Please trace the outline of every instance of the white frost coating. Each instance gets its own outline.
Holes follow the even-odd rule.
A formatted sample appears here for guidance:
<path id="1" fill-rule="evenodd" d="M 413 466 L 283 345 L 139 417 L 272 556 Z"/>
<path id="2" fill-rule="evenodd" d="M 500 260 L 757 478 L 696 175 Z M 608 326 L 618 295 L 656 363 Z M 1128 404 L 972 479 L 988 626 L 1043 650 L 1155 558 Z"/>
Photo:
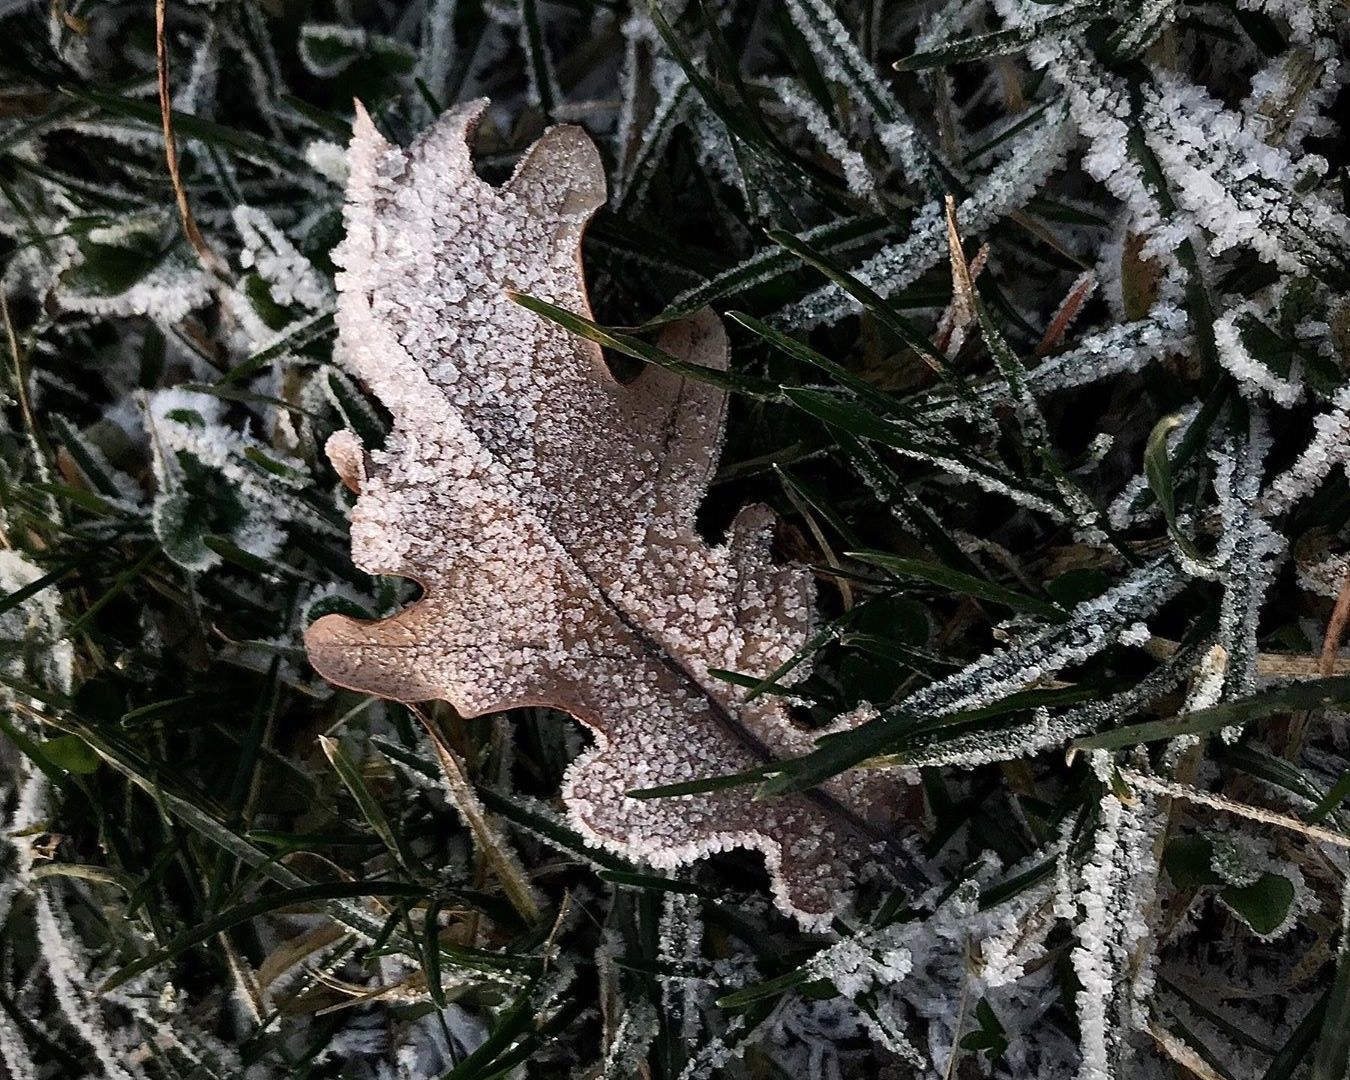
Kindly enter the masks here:
<path id="1" fill-rule="evenodd" d="M 314 171 L 335 184 L 345 184 L 347 177 L 345 151 L 341 146 L 327 140 L 313 140 L 305 144 L 303 155 L 306 162 Z"/>
<path id="2" fill-rule="evenodd" d="M 1341 23 L 1343 8 L 1336 0 L 1238 0 L 1238 7 L 1249 10 L 1264 11 L 1287 22 L 1296 40 L 1305 40 L 1319 28 L 1331 31 Z"/>
<path id="3" fill-rule="evenodd" d="M 1227 652 L 1228 673 L 1224 691 L 1231 697 L 1246 696 L 1256 689 L 1257 629 L 1264 598 L 1283 560 L 1287 539 L 1261 518 L 1257 502 L 1264 460 L 1269 443 L 1262 412 L 1253 408 L 1247 439 L 1232 439 L 1228 451 L 1215 450 L 1212 455 L 1216 463 L 1215 486 L 1222 530 L 1216 553 L 1224 565 L 1218 641 Z M 1225 733 L 1231 740 L 1240 733 L 1236 727 Z"/>
<path id="4" fill-rule="evenodd" d="M 161 257 L 129 287 L 119 292 L 103 292 L 95 285 L 82 282 L 79 272 L 85 261 L 79 246 L 70 236 L 71 222 L 58 225 L 57 235 L 64 237 L 59 243 L 53 279 L 57 282 L 55 296 L 62 309 L 101 317 L 146 316 L 162 327 L 170 327 L 211 300 L 212 282 L 190 250 L 180 243 Z M 112 226 L 88 230 L 87 238 L 90 243 L 139 250 L 160 246 L 163 222 L 155 219 L 135 219 Z"/>
<path id="5" fill-rule="evenodd" d="M 1190 345 L 1189 320 L 1184 311 L 1173 305 L 1164 303 L 1157 306 L 1142 319 L 1121 323 L 1085 337 L 1072 347 L 1049 358 L 1028 373 L 1029 386 L 1038 394 L 1078 387 L 1120 375 L 1139 371 L 1149 363 L 1167 356 L 1187 351 Z"/>
<path id="6" fill-rule="evenodd" d="M 1235 823 L 1225 826 L 1218 823 L 1204 831 L 1211 843 L 1210 866 L 1225 884 L 1241 888 L 1250 886 L 1267 874 L 1285 878 L 1292 887 L 1294 893 L 1280 923 L 1264 931 L 1252 926 L 1241 908 L 1232 904 L 1220 888 L 1215 898 L 1256 937 L 1264 941 L 1273 941 L 1287 934 L 1304 914 L 1319 909 L 1320 903 L 1308 884 L 1297 862 L 1284 857 L 1267 836 L 1254 835 L 1249 828 L 1241 828 Z"/>
<path id="7" fill-rule="evenodd" d="M 959 1002 L 983 1000 L 1005 1024 L 1010 1041 L 1004 1067 L 1007 1076 L 1063 1076 L 1075 1056 L 1069 1040 L 1040 1030 L 1038 1021 L 1054 1007 L 1055 983 L 1044 968 L 1028 974 L 1025 967 L 1044 953 L 1045 936 L 1056 926 L 1049 907 L 1050 884 L 1024 889 L 1000 903 L 981 909 L 981 890 L 1016 877 L 1048 854 L 1041 851 L 1024 863 L 1000 869 L 996 858 L 986 853 L 944 899 L 940 888 L 915 898 L 914 905 L 925 915 L 878 931 L 868 930 L 862 940 L 870 943 L 881 939 L 892 954 L 895 968 L 905 967 L 903 978 L 871 980 L 867 997 L 876 1020 L 866 1019 L 868 1028 L 896 1044 L 893 1049 L 922 1071 L 916 1075 L 946 1076 L 957 1041 L 970 1030 L 970 1010 L 962 1011 Z M 904 1035 L 915 1030 L 908 1018 L 915 1013 L 921 1018 L 926 1054 L 920 1057 Z M 891 965 L 872 960 L 882 974 Z M 1039 1037 L 1027 1038 L 1034 1027 Z"/>
<path id="8" fill-rule="evenodd" d="M 32 891 L 37 943 L 42 965 L 61 1012 L 73 1031 L 90 1047 L 108 1080 L 141 1080 L 145 1075 L 131 1061 L 125 1033 L 107 1028 L 93 991 L 101 976 L 90 971 L 90 964 L 81 951 L 80 939 L 59 901 L 43 886 Z M 29 882 L 35 860 L 26 833 L 40 830 L 49 815 L 47 778 L 36 771 L 28 776 L 20 791 L 18 805 L 8 825 L 19 882 Z"/>
<path id="9" fill-rule="evenodd" d="M 333 292 L 325 279 L 263 211 L 240 204 L 233 210 L 233 220 L 243 242 L 240 261 L 244 269 L 254 269 L 269 285 L 273 300 L 283 306 L 298 305 L 312 312 L 328 311 L 333 305 Z"/>
<path id="10" fill-rule="evenodd" d="M 1188 318 L 1183 310 L 1169 303 L 1161 303 L 1141 319 L 1117 324 L 1086 336 L 1072 346 L 1048 358 L 1027 372 L 1027 388 L 1038 397 L 1091 384 L 1122 375 L 1138 372 L 1151 363 L 1169 356 L 1188 352 L 1192 341 Z M 925 404 L 924 415 L 932 420 L 946 420 L 962 414 L 966 406 L 948 395 L 934 398 Z M 992 402 L 1007 397 L 1006 384 L 999 380 L 980 385 L 974 392 L 981 401 Z"/>
<path id="11" fill-rule="evenodd" d="M 640 78 L 640 70 L 645 47 L 655 39 L 655 29 L 649 18 L 641 14 L 632 14 L 619 26 L 623 41 L 623 56 L 619 73 L 620 100 L 615 125 L 614 143 L 617 166 L 612 177 L 612 196 L 616 204 L 622 204 L 622 192 L 631 173 L 632 158 L 636 149 L 638 97 L 648 88 L 649 82 Z"/>
<path id="12" fill-rule="evenodd" d="M 1161 696 L 1172 691 L 1189 673 L 1179 652 L 1165 665 L 1157 669 L 1135 686 L 1116 695 L 1052 716 L 1048 710 L 1038 710 L 1033 720 L 995 731 L 934 742 L 905 752 L 905 761 L 910 767 L 937 766 L 972 768 L 996 762 L 1013 760 L 1064 747 L 1072 739 L 1136 712 Z"/>
<path id="13" fill-rule="evenodd" d="M 1151 635 L 1146 623 L 1139 621 L 1126 628 L 1122 632 L 1120 636 L 1120 644 L 1137 646 L 1144 645 L 1150 640 Z"/>
<path id="14" fill-rule="evenodd" d="M 1217 352 L 1222 365 L 1237 379 L 1239 388 L 1244 395 L 1251 397 L 1260 392 L 1267 394 L 1279 405 L 1290 406 L 1297 403 L 1304 393 L 1296 377 L 1289 380 L 1278 376 L 1269 367 L 1252 356 L 1241 336 L 1239 324 L 1242 319 L 1264 314 L 1254 301 L 1246 300 L 1228 309 L 1214 322 L 1213 329 Z"/>
<path id="15" fill-rule="evenodd" d="M 10 677 L 68 692 L 72 685 L 74 650 L 65 635 L 59 608 L 59 592 L 47 588 L 0 614 L 0 641 L 37 646 L 6 649 L 0 668 Z M 15 872 L 0 878 L 0 924 L 5 923 L 15 899 L 25 890 L 33 861 L 28 830 L 41 825 L 47 815 L 46 793 L 47 781 L 6 739 L 0 739 L 0 807 L 13 797 L 17 805 L 11 816 L 0 815 L 0 842 L 12 846 Z M 0 1009 L 0 1062 L 16 1080 L 37 1080 L 40 1074 L 28 1051 L 24 1036 L 6 1012 Z M 0 594 L 8 595 L 40 579 L 44 571 L 13 550 L 0 548 Z M 0 704 L 21 729 L 27 726 L 22 713 L 13 709 L 16 692 L 7 686 L 0 688 Z"/>
<path id="16" fill-rule="evenodd" d="M 1032 632 L 1026 640 L 1003 652 L 986 654 L 952 676 L 923 688 L 905 700 L 904 709 L 920 714 L 945 713 L 980 707 L 1050 678 L 1070 665 L 1081 663 L 1116 643 L 1123 628 L 1158 611 L 1181 587 L 1180 573 L 1168 559 L 1161 559 L 1136 569 L 1119 584 L 1074 608 L 1067 621 Z"/>
<path id="17" fill-rule="evenodd" d="M 41 648 L 8 650 L 3 661 L 5 671 L 14 678 L 68 692 L 73 685 L 75 652 L 73 644 L 63 634 L 64 621 L 59 610 L 60 593 L 54 589 L 45 589 L 0 614 L 0 641 L 40 643 Z M 10 549 L 0 549 L 0 595 L 9 595 L 39 580 L 45 572 L 20 554 Z M 8 687 L 0 687 L 0 703 L 11 701 L 14 691 Z M 38 670 L 25 670 L 25 655 L 30 655 Z"/>
<path id="18" fill-rule="evenodd" d="M 830 159 L 838 163 L 842 170 L 846 185 L 851 193 L 862 198 L 870 198 L 875 189 L 875 181 L 863 155 L 852 148 L 845 137 L 834 125 L 831 119 L 812 98 L 801 92 L 796 82 L 790 79 L 781 78 L 771 81 L 777 101 L 783 105 L 789 114 L 796 116 Z"/>
<path id="19" fill-rule="evenodd" d="M 1326 162 L 1312 155 L 1296 160 L 1287 149 L 1266 143 L 1264 125 L 1225 107 L 1203 89 L 1158 68 L 1137 89 L 1141 106 L 1137 117 L 1146 144 L 1164 174 L 1177 211 L 1164 220 L 1138 159 L 1127 149 L 1136 112 L 1126 80 L 1104 72 L 1075 37 L 1048 36 L 1028 49 L 1028 57 L 1065 89 L 1074 125 L 1091 143 L 1083 167 L 1131 208 L 1135 229 L 1150 236 L 1143 252 L 1168 267 L 1175 264 L 1174 248 L 1201 228 L 1207 232 L 1213 256 L 1242 246 L 1287 272 L 1297 273 L 1334 263 L 1350 232 L 1350 220 L 1319 193 L 1296 191 L 1305 173 L 1326 171 Z M 1027 25 L 1039 19 L 1044 7 L 1026 0 L 996 0 L 995 6 L 1011 26 Z"/>
<path id="20" fill-rule="evenodd" d="M 333 309 L 335 299 L 331 286 L 267 214 L 246 204 L 234 208 L 232 219 L 243 243 L 238 257 L 242 268 L 257 274 L 265 284 L 271 301 L 287 310 L 291 320 L 274 331 L 262 318 L 246 288 L 246 278 L 241 277 L 228 294 L 229 306 L 238 326 L 236 346 L 246 356 L 274 346 L 306 322 Z"/>
<path id="21" fill-rule="evenodd" d="M 1241 245 L 1288 273 L 1299 273 L 1336 260 L 1336 250 L 1350 238 L 1350 221 L 1317 192 L 1294 193 L 1307 171 L 1324 171 L 1327 163 L 1311 156 L 1295 161 L 1285 149 L 1269 145 L 1242 114 L 1226 109 L 1199 87 L 1157 72 L 1157 90 L 1146 93 L 1145 122 L 1149 127 L 1148 142 L 1168 178 L 1179 208 L 1192 214 L 1197 224 L 1210 234 L 1209 252 L 1216 255 Z"/>
<path id="22" fill-rule="evenodd" d="M 716 461 L 725 404 L 723 392 L 652 368 L 626 387 L 610 378 L 597 349 L 509 300 L 508 288 L 584 313 L 587 309 L 577 252 L 581 229 L 605 195 L 595 148 L 578 128 L 547 131 L 503 188 L 492 188 L 474 175 L 467 141 L 482 104 L 448 112 L 406 152 L 385 142 L 362 113 L 352 142 L 346 239 L 334 258 L 340 264 L 338 325 L 345 361 L 395 417 L 385 449 L 372 453 L 352 522 L 353 557 L 367 571 L 418 578 L 426 599 L 377 624 L 328 615 L 306 637 L 313 663 L 331 681 L 403 700 L 446 699 L 468 716 L 524 704 L 547 704 L 570 711 L 594 730 L 597 745 L 572 765 L 562 787 L 573 821 L 587 838 L 653 865 L 669 867 L 735 846 L 757 849 L 765 855 L 779 904 L 809 924 L 825 924 L 847 899 L 845 858 L 857 843 L 838 813 L 800 796 L 756 804 L 741 788 L 679 799 L 634 800 L 625 791 L 741 770 L 761 760 L 753 742 L 780 757 L 808 752 L 816 735 L 793 726 L 781 702 L 761 698 L 748 705 L 709 668 L 771 672 L 806 642 L 814 620 L 810 573 L 773 564 L 769 550 L 772 517 L 762 508 L 746 508 L 721 546 L 707 547 L 694 530 L 694 513 Z M 666 331 L 664 348 L 725 367 L 725 338 L 716 318 L 705 312 Z M 831 791 L 867 813 L 863 792 L 889 781 L 844 778 Z M 347 439 L 338 456 L 350 464 L 354 449 Z"/>
<path id="23" fill-rule="evenodd" d="M 1051 107 L 1041 121 L 1016 140 L 1007 159 L 994 168 L 961 203 L 961 226 L 970 234 L 982 231 L 1008 212 L 1020 208 L 1063 163 L 1073 132 L 1060 109 Z M 886 298 L 915 282 L 948 255 L 946 223 L 942 200 L 925 204 L 916 217 L 906 240 L 883 248 L 852 271 L 855 277 Z M 860 310 L 860 304 L 836 285 L 819 289 L 778 312 L 772 321 L 787 328 L 804 329 L 832 322 Z"/>
<path id="24" fill-rule="evenodd" d="M 455 57 L 457 45 L 454 28 L 454 24 L 458 9 L 458 0 L 426 0 L 421 31 L 422 46 L 418 55 L 417 72 L 433 99 L 440 104 L 445 102 L 449 76 Z M 422 106 L 429 115 L 430 107 L 423 100 Z"/>
<path id="25" fill-rule="evenodd" d="M 1265 141 L 1272 145 L 1299 145 L 1308 137 L 1328 134 L 1334 129 L 1330 120 L 1331 102 L 1344 81 L 1343 63 L 1331 38 L 1310 42 L 1310 47 L 1290 49 L 1268 60 L 1267 65 L 1252 76 L 1250 92 L 1240 107 L 1243 113 L 1253 118 L 1253 130 L 1262 134 Z"/>
<path id="26" fill-rule="evenodd" d="M 519 47 L 526 60 L 524 67 L 527 78 L 527 98 L 534 106 L 540 106 L 546 98 L 555 104 L 561 100 L 562 94 L 558 83 L 553 60 L 544 37 L 542 26 L 536 26 L 539 31 L 537 41 L 525 8 L 522 3 L 515 23 Z M 541 20 L 536 13 L 536 24 Z"/>
<path id="27" fill-rule="evenodd" d="M 1311 494 L 1336 466 L 1343 467 L 1350 456 L 1350 385 L 1339 389 L 1332 401 L 1332 408 L 1313 419 L 1314 435 L 1293 464 L 1272 481 L 1260 500 L 1260 512 L 1263 517 L 1275 517 L 1288 511 L 1295 503 Z"/>
<path id="28" fill-rule="evenodd" d="M 39 1080 L 38 1068 L 28 1051 L 23 1035 L 7 1013 L 0 1011 L 0 1059 L 12 1080 Z"/>
<path id="29" fill-rule="evenodd" d="M 184 455 L 219 476 L 235 491 L 242 517 L 231 526 L 229 539 L 242 549 L 263 559 L 276 555 L 285 540 L 284 525 L 300 519 L 317 528 L 329 528 L 314 512 L 289 495 L 288 489 L 302 489 L 308 478 L 305 464 L 260 443 L 224 423 L 224 403 L 208 394 L 169 388 L 149 395 L 145 421 L 152 448 L 156 490 L 151 519 L 174 559 L 189 569 L 204 570 L 219 563 L 219 556 L 196 537 L 182 538 L 175 516 L 184 497 L 184 467 L 179 455 Z M 257 451 L 295 475 L 290 479 L 261 471 L 249 461 L 245 451 Z"/>
<path id="30" fill-rule="evenodd" d="M 784 251 L 775 245 L 760 251 L 700 285 L 677 294 L 669 303 L 668 307 L 675 310 L 687 310 L 695 296 L 706 291 L 714 291 L 732 282 L 736 283 L 733 293 L 749 290 L 784 273 Z M 830 254 L 837 254 L 866 244 L 884 235 L 884 228 L 853 237 L 846 243 L 838 241 L 838 223 L 829 223 L 799 233 L 797 238 L 807 245 Z"/>
<path id="31" fill-rule="evenodd" d="M 1333 600 L 1338 596 L 1343 582 L 1350 573 L 1350 553 L 1329 549 L 1323 537 L 1320 544 L 1315 536 L 1303 540 L 1294 548 L 1295 566 L 1299 584 L 1305 590 Z"/>
<path id="32" fill-rule="evenodd" d="M 310 73 L 321 78 L 332 78 L 338 76 L 358 58 L 367 53 L 396 54 L 410 62 L 414 59 L 414 52 L 407 44 L 383 35 L 371 33 L 362 28 L 335 23 L 309 23 L 302 28 L 299 40 L 299 57 Z"/>
<path id="33" fill-rule="evenodd" d="M 1183 715 L 1210 707 L 1218 703 L 1221 697 L 1229 657 L 1227 652 L 1222 646 L 1214 645 L 1206 652 L 1197 669 L 1193 683 L 1179 715 Z"/>
<path id="34" fill-rule="evenodd" d="M 614 138 L 617 167 L 611 177 L 613 205 L 619 206 L 641 194 L 659 164 L 666 145 L 684 111 L 688 82 L 684 69 L 664 53 L 659 33 L 648 15 L 638 10 L 623 22 L 624 54 L 620 75 L 621 96 Z M 645 110 L 648 115 L 642 130 L 638 130 L 639 97 L 655 95 Z M 646 78 L 639 77 L 645 69 Z"/>
<path id="35" fill-rule="evenodd" d="M 236 1049 L 210 1033 L 196 1026 L 184 1012 L 178 993 L 172 983 L 164 983 L 151 975 L 145 974 L 103 995 L 108 1002 L 126 1010 L 135 1020 L 148 1041 L 152 1039 L 159 1055 L 171 1050 L 205 1077 L 237 1077 L 241 1080 L 269 1080 L 267 1067 L 257 1062 L 245 1068 Z"/>
<path id="36" fill-rule="evenodd" d="M 695 962 L 701 957 L 705 931 L 702 915 L 702 902 L 696 897 L 669 892 L 663 899 L 658 935 L 659 956 L 676 964 Z M 693 1045 L 698 1038 L 702 1023 L 702 1009 L 706 1000 L 711 994 L 707 982 L 701 979 L 663 979 L 662 1004 L 669 1022 L 678 1019 L 680 1032 L 687 1044 Z"/>
<path id="37" fill-rule="evenodd" d="M 645 999 L 630 1000 L 623 1014 L 615 1028 L 601 1067 L 600 1080 L 624 1080 L 639 1073 L 639 1066 L 645 1064 L 648 1049 L 659 1030 L 659 1020 L 655 1008 Z"/>
<path id="38" fill-rule="evenodd" d="M 191 114 L 201 115 L 215 95 L 218 81 L 220 52 L 217 28 L 210 24 L 200 42 L 194 50 L 188 76 L 173 95 L 173 108 Z"/>
<path id="39" fill-rule="evenodd" d="M 97 980 L 89 980 L 87 970 L 74 953 L 75 931 L 68 921 L 60 916 L 45 892 L 39 892 L 34 901 L 37 938 L 45 963 L 45 969 L 62 1012 L 70 1026 L 92 1050 L 109 1080 L 130 1080 L 144 1075 L 138 1067 L 123 1068 L 130 1060 L 127 1047 L 116 1044 L 100 1020 L 97 1007 L 92 1000 L 92 986 Z"/>
<path id="40" fill-rule="evenodd" d="M 873 64 L 864 58 L 836 13 L 822 0 L 786 0 L 787 12 L 802 35 L 824 74 L 846 88 L 852 105 L 870 117 L 884 146 L 896 156 L 906 179 L 930 182 L 932 170 L 919 134 L 888 87 L 880 79 Z"/>
<path id="41" fill-rule="evenodd" d="M 1149 798 L 1127 808 L 1108 790 L 1101 799 L 1091 855 L 1081 870 L 1081 886 L 1075 899 L 1082 914 L 1074 928 L 1078 943 L 1070 958 L 1082 988 L 1076 996 L 1082 1055 L 1079 1080 L 1113 1080 L 1131 1075 L 1127 1065 L 1131 1050 L 1129 1032 L 1145 1027 L 1153 977 L 1149 956 L 1151 933 L 1147 916 L 1156 888 L 1157 864 L 1153 854 L 1156 831 L 1166 820 Z"/>
<path id="42" fill-rule="evenodd" d="M 854 997 L 877 984 L 892 985 L 904 979 L 912 967 L 912 960 L 904 941 L 914 933 L 914 925 L 899 923 L 880 930 L 845 939 L 814 954 L 806 967 L 813 978 L 829 978 L 843 995 Z"/>

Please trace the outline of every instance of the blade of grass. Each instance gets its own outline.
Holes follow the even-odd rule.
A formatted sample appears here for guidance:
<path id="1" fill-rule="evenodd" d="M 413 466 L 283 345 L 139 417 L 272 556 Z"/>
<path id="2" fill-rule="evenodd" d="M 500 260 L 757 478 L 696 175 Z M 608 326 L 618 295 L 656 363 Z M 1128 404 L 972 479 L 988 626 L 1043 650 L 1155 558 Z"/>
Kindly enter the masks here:
<path id="1" fill-rule="evenodd" d="M 800 261 L 778 244 L 760 250 L 750 257 L 719 273 L 705 283 L 677 295 L 658 315 L 644 323 L 642 329 L 654 328 L 682 318 L 712 303 L 777 281 L 798 269 Z M 800 240 L 829 255 L 837 255 L 884 240 L 896 227 L 886 219 L 876 215 L 849 217 L 800 233 Z"/>
<path id="2" fill-rule="evenodd" d="M 1169 535 L 1188 559 L 1203 565 L 1208 562 L 1191 540 L 1180 530 L 1177 519 L 1171 463 L 1168 454 L 1167 441 L 1169 434 L 1184 422 L 1179 416 L 1170 415 L 1161 419 L 1153 428 L 1146 443 L 1143 459 L 1144 470 L 1149 487 L 1163 515 Z"/>
<path id="3" fill-rule="evenodd" d="M 476 847 L 496 875 L 510 903 L 529 925 L 538 925 L 542 919 L 542 914 L 524 869 L 490 820 L 475 791 L 462 761 L 447 744 L 431 719 L 419 710 L 413 709 L 414 714 L 426 732 L 434 748 L 441 767 L 446 792 L 473 835 Z"/>
<path id="4" fill-rule="evenodd" d="M 912 54 L 893 63 L 896 71 L 917 71 L 964 62 L 983 61 L 1024 49 L 1044 38 L 1069 32 L 1111 12 L 1114 6 L 1101 0 L 1090 0 L 1026 24 L 943 44 L 935 48 Z"/>
<path id="5" fill-rule="evenodd" d="M 880 567 L 902 576 L 916 578 L 961 594 L 996 603 L 1014 610 L 1037 615 L 1056 621 L 1062 621 L 1068 616 L 1061 608 L 1052 603 L 937 564 L 895 556 L 882 551 L 845 551 L 846 556 Z"/>
<path id="6" fill-rule="evenodd" d="M 1314 1052 L 1309 1080 L 1343 1080 L 1350 1071 L 1350 1025 L 1345 1022 L 1350 1013 L 1350 892 L 1343 884 L 1342 909 L 1340 924 L 1341 939 L 1338 947 L 1335 977 L 1328 994 L 1325 1014 Z"/>
<path id="7" fill-rule="evenodd" d="M 229 908 L 187 931 L 168 944 L 119 969 L 104 980 L 99 989 L 101 993 L 106 993 L 140 974 L 177 957 L 188 949 L 238 925 L 283 908 L 309 904 L 315 901 L 369 897 L 421 897 L 426 895 L 425 887 L 411 883 L 387 881 L 340 881 L 287 888 Z"/>
<path id="8" fill-rule="evenodd" d="M 515 302 L 580 337 L 630 357 L 665 368 L 685 377 L 717 386 L 725 390 L 768 401 L 778 400 L 778 388 L 771 383 L 683 361 L 634 336 L 599 326 L 591 320 L 539 299 L 509 291 L 508 296 Z"/>
<path id="9" fill-rule="evenodd" d="M 1335 706 L 1350 701 L 1350 675 L 1324 679 L 1310 680 L 1273 689 L 1166 720 L 1130 725 L 1075 740 L 1071 747 L 1076 750 L 1120 749 L 1190 734 L 1208 734 L 1230 726 L 1238 726 L 1282 712 Z"/>
<path id="10" fill-rule="evenodd" d="M 403 868 L 412 873 L 416 865 L 356 766 L 337 740 L 320 733 L 318 740 L 321 748 L 356 803 L 362 815 L 380 840 Z"/>

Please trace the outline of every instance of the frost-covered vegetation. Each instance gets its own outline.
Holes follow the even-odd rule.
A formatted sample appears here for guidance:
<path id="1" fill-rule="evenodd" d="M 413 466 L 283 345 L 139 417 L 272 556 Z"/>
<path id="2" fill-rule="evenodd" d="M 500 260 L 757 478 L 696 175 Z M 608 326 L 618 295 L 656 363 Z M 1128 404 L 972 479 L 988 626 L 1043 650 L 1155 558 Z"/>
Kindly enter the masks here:
<path id="1" fill-rule="evenodd" d="M 0 3 L 0 1078 L 761 1077 L 1342 1078 L 1350 1061 L 1350 654 L 1340 648 L 1350 611 L 1350 253 L 1341 62 L 1350 16 L 1345 0 L 947 0 L 429 0 L 425 3 Z M 852 870 L 851 904 L 829 925 L 807 929 L 775 908 L 762 858 L 740 850 L 666 870 L 587 844 L 558 795 L 591 736 L 567 716 L 533 707 L 464 721 L 442 702 L 406 707 L 330 686 L 309 667 L 301 635 L 321 615 L 387 616 L 417 593 L 406 579 L 366 575 L 350 561 L 351 494 L 321 450 L 329 436 L 350 480 L 391 423 L 337 339 L 335 275 L 355 96 L 386 139 L 406 144 L 457 102 L 492 99 L 476 138 L 477 170 L 499 183 L 550 123 L 581 123 L 600 147 L 610 190 L 582 252 L 596 322 L 526 299 L 537 314 L 604 345 L 622 378 L 671 359 L 655 345 L 664 326 L 710 305 L 731 329 L 730 372 L 684 371 L 732 391 L 727 443 L 697 524 L 715 544 L 748 502 L 775 508 L 774 555 L 813 567 L 819 612 L 806 646 L 775 670 L 712 671 L 746 700 L 781 699 L 804 725 L 851 724 L 787 759 L 647 795 L 673 800 L 738 786 L 771 800 L 886 768 L 898 824 Z"/>

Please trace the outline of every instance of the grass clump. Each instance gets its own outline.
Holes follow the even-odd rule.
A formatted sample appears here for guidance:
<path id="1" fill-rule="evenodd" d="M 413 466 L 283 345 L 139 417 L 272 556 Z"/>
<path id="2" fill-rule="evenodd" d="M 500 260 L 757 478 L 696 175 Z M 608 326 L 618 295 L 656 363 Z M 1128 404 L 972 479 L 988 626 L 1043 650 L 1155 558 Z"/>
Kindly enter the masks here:
<path id="1" fill-rule="evenodd" d="M 1340 642 L 1350 607 L 1350 324 L 1341 59 L 1346 23 L 1338 0 L 1102 3 L 737 0 L 727 3 L 446 0 L 410 4 L 224 3 L 150 6 L 0 3 L 0 275 L 5 351 L 0 465 L 0 1075 L 144 1077 L 851 1076 L 1340 1078 L 1347 1070 L 1347 665 Z M 388 420 L 335 358 L 334 271 L 353 96 L 404 143 L 452 102 L 491 96 L 478 147 L 481 172 L 499 180 L 549 123 L 581 122 L 602 147 L 611 196 L 585 241 L 596 323 L 533 306 L 609 347 L 616 369 L 662 359 L 651 345 L 658 326 L 710 304 L 732 328 L 730 436 L 701 522 L 714 538 L 745 502 L 768 501 L 785 517 L 778 553 L 817 567 L 823 620 L 789 693 L 808 724 L 865 709 L 868 721 L 795 759 L 699 785 L 752 784 L 767 799 L 880 765 L 902 772 L 912 826 L 861 872 L 857 914 L 807 935 L 768 904 L 762 865 L 741 851 L 666 873 L 588 847 L 566 822 L 556 792 L 586 737 L 568 718 L 534 708 L 466 722 L 436 703 L 415 709 L 332 689 L 309 670 L 299 638 L 319 614 L 385 615 L 410 597 L 406 581 L 372 578 L 350 564 L 347 495 L 320 450 L 338 428 L 378 447 Z M 783 672 L 720 672 L 750 695 L 787 692 Z"/>

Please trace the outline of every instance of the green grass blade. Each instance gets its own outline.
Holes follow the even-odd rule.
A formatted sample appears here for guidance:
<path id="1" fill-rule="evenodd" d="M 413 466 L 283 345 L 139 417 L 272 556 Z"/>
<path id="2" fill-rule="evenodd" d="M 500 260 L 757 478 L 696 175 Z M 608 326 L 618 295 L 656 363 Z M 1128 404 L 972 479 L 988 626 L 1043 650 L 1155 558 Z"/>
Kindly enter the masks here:
<path id="1" fill-rule="evenodd" d="M 513 292 L 508 294 L 515 302 L 582 338 L 625 355 L 666 369 L 690 379 L 707 383 L 728 391 L 766 400 L 778 400 L 778 389 L 771 383 L 683 361 L 632 335 L 600 326 L 591 320 L 539 299 Z"/>
<path id="2" fill-rule="evenodd" d="M 337 740 L 320 733 L 318 740 L 321 748 L 356 803 L 358 809 L 372 830 L 398 862 L 405 870 L 412 871 L 416 866 L 405 846 L 400 840 L 379 802 L 370 790 L 358 768 Z"/>
<path id="3" fill-rule="evenodd" d="M 288 888 L 230 907 L 181 935 L 168 944 L 121 968 L 105 979 L 100 988 L 104 993 L 161 964 L 171 961 L 190 948 L 243 923 L 283 908 L 310 904 L 316 901 L 370 897 L 421 897 L 427 893 L 424 887 L 404 882 L 358 881 L 340 881 Z"/>
<path id="4" fill-rule="evenodd" d="M 934 563 L 900 557 L 877 551 L 846 551 L 845 555 L 903 576 L 916 578 L 942 587 L 956 593 L 994 602 L 1014 610 L 1037 615 L 1057 621 L 1065 619 L 1067 614 L 1055 604 Z"/>
<path id="5" fill-rule="evenodd" d="M 1166 720 L 1131 725 L 1076 740 L 1072 745 L 1076 750 L 1120 749 L 1190 734 L 1208 734 L 1230 726 L 1239 726 L 1283 712 L 1337 706 L 1350 700 L 1350 675 L 1294 683 Z"/>

